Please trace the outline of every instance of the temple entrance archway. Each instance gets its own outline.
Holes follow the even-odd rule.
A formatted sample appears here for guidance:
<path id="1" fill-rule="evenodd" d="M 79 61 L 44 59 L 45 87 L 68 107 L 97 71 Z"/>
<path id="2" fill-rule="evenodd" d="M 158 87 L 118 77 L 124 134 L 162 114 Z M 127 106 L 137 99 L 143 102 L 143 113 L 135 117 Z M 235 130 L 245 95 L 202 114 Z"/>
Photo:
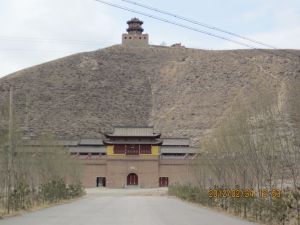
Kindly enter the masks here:
<path id="1" fill-rule="evenodd" d="M 133 173 L 130 173 L 127 177 L 127 185 L 138 185 L 138 178 L 137 174 Z"/>

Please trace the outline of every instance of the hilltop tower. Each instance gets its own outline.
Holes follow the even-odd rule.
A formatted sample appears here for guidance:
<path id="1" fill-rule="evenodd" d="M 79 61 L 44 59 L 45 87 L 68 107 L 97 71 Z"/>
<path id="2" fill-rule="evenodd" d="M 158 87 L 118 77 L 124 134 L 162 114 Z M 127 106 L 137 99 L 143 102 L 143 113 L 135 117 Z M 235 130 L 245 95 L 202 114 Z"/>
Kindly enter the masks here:
<path id="1" fill-rule="evenodd" d="M 131 20 L 127 21 L 128 26 L 127 33 L 122 34 L 122 45 L 127 46 L 131 46 L 144 47 L 149 45 L 149 38 L 148 34 L 143 34 L 144 29 L 142 27 L 143 21 L 142 21 L 137 18 L 132 18 Z"/>

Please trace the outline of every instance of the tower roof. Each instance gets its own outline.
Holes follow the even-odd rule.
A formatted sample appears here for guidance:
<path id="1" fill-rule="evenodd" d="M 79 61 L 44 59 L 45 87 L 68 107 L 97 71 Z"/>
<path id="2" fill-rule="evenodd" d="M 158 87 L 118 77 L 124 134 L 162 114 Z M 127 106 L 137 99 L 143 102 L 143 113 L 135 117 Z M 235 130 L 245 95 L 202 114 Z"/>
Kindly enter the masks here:
<path id="1" fill-rule="evenodd" d="M 131 20 L 127 21 L 128 27 L 127 32 L 130 33 L 135 33 L 140 34 L 145 30 L 142 27 L 143 21 L 142 21 L 137 18 L 132 18 Z"/>
<path id="2" fill-rule="evenodd" d="M 127 20 L 127 24 L 135 23 L 139 23 L 141 26 L 143 23 L 143 21 L 139 20 L 139 19 L 135 17 L 130 20 L 128 22 Z"/>

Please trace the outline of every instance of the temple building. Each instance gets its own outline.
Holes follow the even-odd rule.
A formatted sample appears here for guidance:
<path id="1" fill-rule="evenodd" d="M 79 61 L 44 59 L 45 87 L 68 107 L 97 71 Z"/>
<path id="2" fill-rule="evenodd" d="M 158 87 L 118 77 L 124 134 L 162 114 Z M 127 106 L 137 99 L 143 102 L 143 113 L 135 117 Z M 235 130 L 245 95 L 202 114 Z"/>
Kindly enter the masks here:
<path id="1" fill-rule="evenodd" d="M 166 186 L 173 183 L 185 183 L 190 182 L 189 177 L 189 165 L 195 157 L 197 153 L 197 149 L 190 147 L 189 139 L 183 138 L 161 138 L 161 134 L 155 133 L 153 127 L 114 127 L 113 132 L 105 134 L 104 140 L 94 139 L 83 139 L 73 142 L 64 143 L 74 157 L 83 162 L 84 168 L 82 182 L 85 187 L 89 187 L 106 186 L 112 188 L 124 188 L 130 186 L 135 186 L 143 188 L 150 188 Z"/>
<path id="2" fill-rule="evenodd" d="M 128 46 L 135 47 L 133 46 L 141 47 L 145 47 L 149 45 L 149 38 L 148 34 L 143 34 L 144 29 L 142 27 L 143 22 L 136 18 L 133 18 L 127 22 L 128 26 L 127 33 L 126 33 L 122 35 L 122 45 L 124 46 Z"/>

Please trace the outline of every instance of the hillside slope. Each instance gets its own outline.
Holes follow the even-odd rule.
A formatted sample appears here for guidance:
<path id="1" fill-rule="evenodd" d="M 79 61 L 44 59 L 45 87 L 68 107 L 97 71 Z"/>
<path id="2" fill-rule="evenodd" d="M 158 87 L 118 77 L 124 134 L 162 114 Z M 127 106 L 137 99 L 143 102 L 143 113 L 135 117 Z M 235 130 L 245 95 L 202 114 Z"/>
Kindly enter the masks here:
<path id="1" fill-rule="evenodd" d="M 60 138 L 101 137 L 101 132 L 110 131 L 113 125 L 154 125 L 156 131 L 160 132 L 165 136 L 177 136 L 192 137 L 193 143 L 197 144 L 203 136 L 213 129 L 225 114 L 230 112 L 230 107 L 236 98 L 246 98 L 251 92 L 255 92 L 258 88 L 272 91 L 283 102 L 282 107 L 288 104 L 290 85 L 300 78 L 300 65 L 299 58 L 286 58 L 256 50 L 208 51 L 195 49 L 175 48 L 153 46 L 145 48 L 126 48 L 118 45 L 97 51 L 77 54 L 20 71 L 0 79 L 0 108 L 6 109 L 9 94 L 7 90 L 10 84 L 14 87 L 14 106 L 20 126 L 26 135 L 37 135 L 53 133 Z M 2 128 L 7 125 L 7 113 L 2 110 L 0 124 Z M 300 55 L 300 51 L 293 52 Z"/>

